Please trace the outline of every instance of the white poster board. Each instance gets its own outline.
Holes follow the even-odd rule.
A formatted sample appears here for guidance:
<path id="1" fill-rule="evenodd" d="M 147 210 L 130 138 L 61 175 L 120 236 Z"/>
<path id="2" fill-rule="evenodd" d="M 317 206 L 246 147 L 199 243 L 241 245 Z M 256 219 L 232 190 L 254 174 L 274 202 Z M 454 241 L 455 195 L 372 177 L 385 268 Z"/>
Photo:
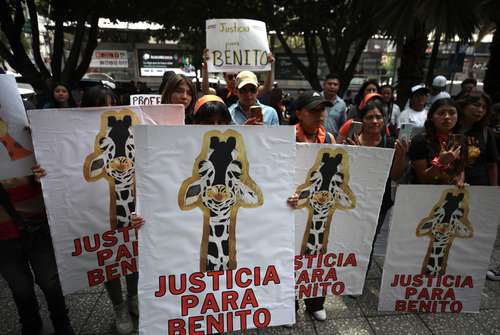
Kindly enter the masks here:
<path id="1" fill-rule="evenodd" d="M 14 76 L 4 74 L 0 74 L 0 180 L 9 178 L 25 176 L 32 174 L 31 169 L 35 163 L 31 138 L 28 129 L 28 122 L 24 106 L 18 90 L 16 81 Z"/>
<path id="2" fill-rule="evenodd" d="M 267 36 L 266 26 L 264 22 L 247 19 L 212 19 L 206 21 L 206 46 L 209 51 L 208 72 L 238 72 L 242 70 L 257 71 L 271 71 L 271 65 L 268 61 L 267 56 L 270 51 Z"/>
<path id="3" fill-rule="evenodd" d="M 138 126 L 134 128 L 137 150 L 137 191 L 140 205 L 139 212 L 147 221 L 140 232 L 139 246 L 140 254 L 139 270 L 140 334 L 180 334 L 194 330 L 200 333 L 214 333 L 294 323 L 293 224 L 293 211 L 285 204 L 293 186 L 293 169 L 295 153 L 294 129 L 290 127 L 196 126 L 184 127 L 162 127 Z"/>
<path id="4" fill-rule="evenodd" d="M 379 310 L 385 311 L 414 312 L 478 312 L 486 273 L 497 232 L 497 227 L 500 220 L 500 208 L 498 204 L 500 193 L 500 187 L 467 187 L 461 190 L 449 185 L 438 186 L 426 185 L 402 185 L 398 188 L 390 232 L 379 298 Z"/>
<path id="5" fill-rule="evenodd" d="M 158 94 L 138 94 L 134 95 L 130 95 L 130 105 L 157 105 L 161 104 L 161 100 L 162 96 Z"/>
<path id="6" fill-rule="evenodd" d="M 130 216 L 134 209 L 135 192 L 134 165 L 135 150 L 133 138 L 132 125 L 144 122 L 144 114 L 140 107 L 128 106 L 113 107 L 34 110 L 29 112 L 35 148 L 39 164 L 44 168 L 47 174 L 41 181 L 46 208 L 62 287 L 65 294 L 93 286 L 137 271 L 137 233 L 129 224 Z"/>
<path id="7" fill-rule="evenodd" d="M 295 191 L 299 197 L 298 208 L 295 215 L 295 246 L 296 250 L 295 263 L 296 295 L 299 299 L 331 295 L 358 295 L 362 293 L 367 268 L 381 203 L 391 165 L 394 150 L 370 147 L 314 144 L 297 144 Z"/>

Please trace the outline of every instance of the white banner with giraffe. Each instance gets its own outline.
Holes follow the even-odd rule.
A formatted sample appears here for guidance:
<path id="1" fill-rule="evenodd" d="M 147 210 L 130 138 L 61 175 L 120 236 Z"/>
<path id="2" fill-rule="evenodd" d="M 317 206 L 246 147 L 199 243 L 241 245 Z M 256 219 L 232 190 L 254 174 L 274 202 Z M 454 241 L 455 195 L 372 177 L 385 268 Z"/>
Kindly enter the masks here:
<path id="1" fill-rule="evenodd" d="M 100 284 L 137 271 L 137 232 L 130 225 L 131 214 L 135 209 L 135 152 L 132 125 L 151 122 L 160 123 L 179 118 L 176 114 L 184 115 L 183 109 L 160 106 L 148 106 L 147 110 L 137 106 L 118 106 L 97 108 L 33 110 L 29 114 L 38 163 L 44 168 L 47 174 L 41 181 L 62 287 L 65 294 Z M 165 118 L 160 118 L 163 110 Z"/>
<path id="2" fill-rule="evenodd" d="M 311 144 L 297 144 L 296 171 L 295 179 L 296 185 L 295 192 L 299 198 L 295 218 L 295 246 L 296 250 L 295 263 L 296 295 L 299 299 L 332 295 L 358 295 L 362 292 L 380 207 L 391 165 L 393 153 L 392 149 L 352 146 Z"/>
<path id="3" fill-rule="evenodd" d="M 497 202 L 500 197 L 500 188 L 475 186 L 459 189 L 453 186 L 409 185 L 402 185 L 398 188 L 393 217 L 391 225 L 379 299 L 379 310 L 387 311 L 436 313 L 441 312 L 479 312 L 480 301 L 486 273 L 497 232 L 497 227 L 500 221 L 500 207 Z"/>
<path id="4" fill-rule="evenodd" d="M 139 244 L 141 256 L 139 266 L 140 334 L 157 334 L 218 333 L 294 323 L 293 212 L 285 202 L 292 191 L 295 159 L 294 127 L 199 126 L 181 127 L 160 127 L 138 126 L 134 129 L 137 149 L 137 191 L 140 205 L 139 212 L 147 222 L 141 230 Z"/>
<path id="5" fill-rule="evenodd" d="M 31 169 L 34 164 L 34 157 L 31 137 L 29 135 L 28 122 L 24 106 L 18 90 L 17 84 L 14 76 L 4 74 L 0 74 L 0 180 L 10 178 L 24 176 L 32 174 Z"/>

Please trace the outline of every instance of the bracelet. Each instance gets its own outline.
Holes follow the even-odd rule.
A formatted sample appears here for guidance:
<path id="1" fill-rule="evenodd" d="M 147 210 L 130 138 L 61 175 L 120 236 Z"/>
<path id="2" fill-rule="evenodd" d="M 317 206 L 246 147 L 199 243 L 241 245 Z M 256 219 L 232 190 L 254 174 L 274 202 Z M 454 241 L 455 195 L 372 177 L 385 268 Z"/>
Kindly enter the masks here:
<path id="1" fill-rule="evenodd" d="M 443 164 L 439 162 L 439 157 L 436 157 L 432 160 L 431 165 L 437 168 L 442 171 L 445 171 L 449 169 L 451 164 L 452 163 L 447 164 Z"/>

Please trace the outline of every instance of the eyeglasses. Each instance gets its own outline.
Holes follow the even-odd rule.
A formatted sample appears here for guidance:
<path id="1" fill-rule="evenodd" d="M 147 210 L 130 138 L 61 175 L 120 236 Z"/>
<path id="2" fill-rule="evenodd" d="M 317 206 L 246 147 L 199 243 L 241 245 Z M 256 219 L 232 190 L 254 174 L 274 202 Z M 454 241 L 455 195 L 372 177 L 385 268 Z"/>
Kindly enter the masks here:
<path id="1" fill-rule="evenodd" d="M 257 92 L 257 87 L 253 86 L 246 86 L 241 88 L 240 87 L 239 92 L 240 94 L 253 93 L 253 94 Z"/>

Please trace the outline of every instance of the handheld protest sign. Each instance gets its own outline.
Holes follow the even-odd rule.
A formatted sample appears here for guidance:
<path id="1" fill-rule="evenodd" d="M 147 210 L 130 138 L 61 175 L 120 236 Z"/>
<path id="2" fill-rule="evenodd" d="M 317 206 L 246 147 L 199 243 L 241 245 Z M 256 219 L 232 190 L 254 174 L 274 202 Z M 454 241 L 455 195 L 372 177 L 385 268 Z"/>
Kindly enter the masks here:
<path id="1" fill-rule="evenodd" d="M 140 256 L 139 300 L 141 313 L 139 325 L 141 334 L 183 333 L 195 328 L 201 333 L 211 334 L 294 323 L 293 232 L 293 212 L 285 203 L 293 187 L 293 164 L 295 152 L 293 127 L 201 126 L 189 126 L 190 136 L 186 136 L 186 127 L 164 127 L 136 126 L 134 130 L 137 148 L 137 190 L 140 201 L 138 212 L 148 223 L 141 229 L 139 242 Z"/>
<path id="2" fill-rule="evenodd" d="M 318 144 L 297 144 L 296 171 L 296 188 L 295 192 L 298 196 L 298 202 L 295 214 L 295 262 L 296 296 L 300 299 L 331 295 L 362 294 L 363 286 L 381 203 L 391 164 L 394 150 L 390 149 Z"/>
<path id="3" fill-rule="evenodd" d="M 35 163 L 34 158 L 31 139 L 28 129 L 28 122 L 25 110 L 14 76 L 4 74 L 0 74 L 0 180 L 10 178 L 24 176 L 32 174 L 31 169 Z"/>
<path id="4" fill-rule="evenodd" d="M 208 72 L 238 72 L 243 70 L 247 70 L 256 72 L 261 71 L 271 71 L 271 65 L 268 61 L 268 55 L 270 51 L 267 36 L 266 26 L 264 22 L 247 19 L 212 19 L 206 21 L 206 46 L 209 51 Z"/>
<path id="5" fill-rule="evenodd" d="M 379 310 L 386 311 L 413 312 L 478 312 L 484 280 L 493 246 L 500 217 L 500 209 L 497 202 L 500 197 L 500 188 L 475 186 L 459 189 L 449 185 L 402 185 L 398 188 L 388 243 L 379 298 Z"/>
<path id="6" fill-rule="evenodd" d="M 138 106 L 113 106 L 108 107 L 35 110 L 28 112 L 33 131 L 34 145 L 39 164 L 45 169 L 47 175 L 41 179 L 43 193 L 62 289 L 65 294 L 113 280 L 137 271 L 137 231 L 130 225 L 131 215 L 136 206 L 135 177 L 135 160 L 136 150 L 134 141 L 133 126 L 150 120 L 163 121 L 155 115 L 151 116 Z M 158 109 L 166 109 L 161 106 L 148 106 L 156 115 Z"/>
<path id="7" fill-rule="evenodd" d="M 130 95 L 130 105 L 135 105 L 133 106 L 140 105 L 157 105 L 161 104 L 161 102 L 162 96 L 158 94 L 136 94 L 134 95 Z"/>

